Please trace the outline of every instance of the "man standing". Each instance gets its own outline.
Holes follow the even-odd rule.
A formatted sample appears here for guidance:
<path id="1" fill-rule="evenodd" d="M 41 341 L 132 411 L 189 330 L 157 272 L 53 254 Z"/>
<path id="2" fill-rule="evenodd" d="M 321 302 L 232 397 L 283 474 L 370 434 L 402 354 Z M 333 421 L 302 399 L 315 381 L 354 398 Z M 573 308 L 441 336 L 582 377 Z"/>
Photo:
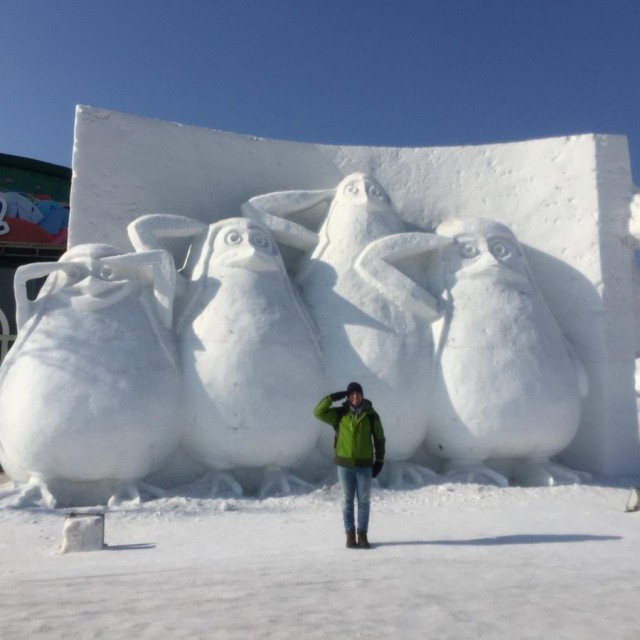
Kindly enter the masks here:
<path id="1" fill-rule="evenodd" d="M 334 462 L 337 466 L 338 477 L 343 493 L 342 509 L 348 549 L 358 547 L 368 549 L 370 545 L 367 537 L 370 508 L 370 498 L 371 480 L 379 474 L 383 466 L 385 451 L 385 438 L 381 420 L 369 400 L 363 398 L 363 390 L 359 383 L 351 381 L 346 390 L 333 393 L 323 398 L 314 409 L 314 416 L 320 420 L 333 426 L 335 431 L 335 453 Z M 354 500 L 357 496 L 358 507 L 357 530 L 357 542 L 354 514 Z M 347 398 L 340 407 L 332 407 L 332 403 Z"/>

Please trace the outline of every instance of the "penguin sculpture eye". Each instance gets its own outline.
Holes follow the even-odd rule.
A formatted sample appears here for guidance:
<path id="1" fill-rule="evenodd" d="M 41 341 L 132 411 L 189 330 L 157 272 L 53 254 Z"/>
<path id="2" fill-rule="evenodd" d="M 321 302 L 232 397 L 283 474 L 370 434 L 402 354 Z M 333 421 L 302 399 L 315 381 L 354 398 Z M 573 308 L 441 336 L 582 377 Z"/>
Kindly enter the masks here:
<path id="1" fill-rule="evenodd" d="M 493 241 L 489 245 L 489 251 L 496 259 L 503 260 L 507 259 L 513 255 L 518 255 L 517 248 L 509 240 L 503 239 Z"/>
<path id="2" fill-rule="evenodd" d="M 113 280 L 117 277 L 112 267 L 107 265 L 105 265 L 100 268 L 99 274 L 101 279 L 106 280 Z"/>
<path id="3" fill-rule="evenodd" d="M 271 244 L 268 238 L 261 232 L 253 232 L 250 237 L 251 244 L 258 248 L 265 249 L 271 249 Z"/>
<path id="4" fill-rule="evenodd" d="M 88 275 L 88 269 L 82 265 L 78 264 L 68 268 L 64 270 L 66 277 L 66 284 L 73 284 L 79 281 L 84 278 Z"/>
<path id="5" fill-rule="evenodd" d="M 477 257 L 479 253 L 479 251 L 475 244 L 469 241 L 460 243 L 460 255 L 465 259 L 469 259 Z"/>
<path id="6" fill-rule="evenodd" d="M 367 191 L 368 195 L 379 200 L 383 201 L 387 200 L 385 194 L 377 185 L 373 184 L 369 184 L 367 187 Z"/>
<path id="7" fill-rule="evenodd" d="M 225 237 L 225 241 L 227 244 L 236 245 L 242 243 L 242 237 L 241 233 L 236 230 L 232 230 L 227 233 Z"/>
<path id="8" fill-rule="evenodd" d="M 344 188 L 344 192 L 346 195 L 353 196 L 357 195 L 359 193 L 359 189 L 356 183 L 355 182 L 351 182 L 351 183 L 346 184 Z"/>

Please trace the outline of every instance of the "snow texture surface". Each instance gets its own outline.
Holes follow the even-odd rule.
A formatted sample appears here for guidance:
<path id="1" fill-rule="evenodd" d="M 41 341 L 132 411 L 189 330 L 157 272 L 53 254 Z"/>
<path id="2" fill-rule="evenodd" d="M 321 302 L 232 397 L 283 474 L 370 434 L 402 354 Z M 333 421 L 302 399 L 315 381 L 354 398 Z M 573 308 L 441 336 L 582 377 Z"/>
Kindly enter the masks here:
<path id="1" fill-rule="evenodd" d="M 590 640 L 636 640 L 638 632 L 636 614 L 640 577 L 636 562 L 640 533 L 640 512 L 624 513 L 630 483 L 639 477 L 608 486 L 580 485 L 530 489 L 444 484 L 411 491 L 373 490 L 370 551 L 345 549 L 337 485 L 327 485 L 309 494 L 264 500 L 210 497 L 210 484 L 204 480 L 158 500 L 107 510 L 104 551 L 60 555 L 64 512 L 24 506 L 16 510 L 16 494 L 7 483 L 0 488 L 2 639 L 137 638 L 324 638 L 342 635 L 367 639 L 386 637 L 458 639 L 462 638 Z"/>
<path id="2" fill-rule="evenodd" d="M 304 295 L 320 331 L 339 337 L 324 320 L 334 318 L 332 304 L 327 311 L 327 267 L 342 270 L 335 284 L 342 295 L 358 297 L 361 288 L 349 283 L 353 272 L 331 258 L 332 243 L 374 241 L 381 235 L 370 227 L 351 226 L 340 213 L 341 200 L 335 197 L 328 216 L 326 194 L 358 172 L 374 179 L 388 199 L 382 221 L 397 225 L 384 233 L 433 232 L 440 223 L 453 218 L 494 220 L 507 226 L 520 243 L 535 283 L 559 328 L 586 371 L 589 395 L 581 401 L 580 422 L 574 438 L 561 455 L 563 463 L 574 468 L 603 474 L 634 473 L 640 463 L 634 377 L 636 330 L 634 284 L 637 275 L 629 226 L 631 204 L 636 192 L 631 180 L 626 140 L 621 136 L 586 135 L 471 147 L 425 148 L 380 148 L 315 145 L 266 140 L 130 116 L 88 107 L 77 108 L 69 243 L 105 242 L 130 249 L 127 226 L 141 215 L 153 213 L 188 216 L 206 225 L 247 213 L 246 204 L 274 193 L 319 194 L 315 207 L 294 214 L 294 222 L 308 234 L 291 234 L 286 225 L 272 228 L 287 268 Z M 396 458 L 404 458 L 415 444 L 417 428 L 403 435 L 398 429 Z M 298 268 L 305 251 L 325 264 L 325 269 Z M 385 379 L 365 357 L 363 374 L 375 372 L 370 379 Z M 355 330 L 347 319 L 344 323 L 350 343 L 369 338 L 348 334 Z M 331 342 L 327 348 L 332 371 L 338 367 Z M 499 314 L 498 302 L 488 299 L 489 313 Z M 316 234 L 320 243 L 309 253 L 309 237 Z M 411 357 L 415 345 L 393 345 L 393 349 L 406 349 Z"/>

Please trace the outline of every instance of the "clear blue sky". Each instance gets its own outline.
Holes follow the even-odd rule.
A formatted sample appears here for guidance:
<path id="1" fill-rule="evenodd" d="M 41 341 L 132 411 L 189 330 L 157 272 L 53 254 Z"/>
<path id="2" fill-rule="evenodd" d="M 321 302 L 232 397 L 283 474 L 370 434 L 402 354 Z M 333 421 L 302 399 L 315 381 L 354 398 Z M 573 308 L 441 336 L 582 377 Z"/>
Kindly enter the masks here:
<path id="1" fill-rule="evenodd" d="M 591 132 L 627 135 L 636 185 L 640 179 L 640 0 L 0 0 L 0 151 L 71 166 L 75 104 L 83 104 L 148 117 L 269 138 L 336 144 L 403 146 L 433 146 L 489 143 Z"/>

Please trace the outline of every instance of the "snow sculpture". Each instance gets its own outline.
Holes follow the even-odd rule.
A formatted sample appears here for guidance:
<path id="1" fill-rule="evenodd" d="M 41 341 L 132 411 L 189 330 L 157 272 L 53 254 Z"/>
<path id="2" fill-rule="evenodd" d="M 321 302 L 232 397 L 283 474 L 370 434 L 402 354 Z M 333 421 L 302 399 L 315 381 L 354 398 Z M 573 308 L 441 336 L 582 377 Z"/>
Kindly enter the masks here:
<path id="1" fill-rule="evenodd" d="M 636 474 L 640 460 L 640 444 L 633 374 L 637 325 L 640 279 L 628 235 L 630 203 L 634 194 L 626 137 L 591 133 L 495 144 L 436 147 L 374 147 L 315 144 L 263 139 L 135 116 L 82 105 L 76 111 L 69 239 L 70 246 L 97 241 L 127 247 L 127 225 L 144 213 L 188 211 L 188 215 L 207 225 L 240 211 L 241 205 L 253 196 L 303 188 L 311 190 L 336 186 L 345 176 L 364 167 L 387 189 L 408 231 L 429 231 L 448 218 L 474 216 L 495 219 L 511 227 L 527 247 L 527 258 L 543 296 L 567 339 L 575 346 L 589 373 L 589 390 L 577 434 L 561 455 L 563 463 L 603 475 Z M 316 236 L 331 196 L 308 211 L 291 201 L 292 215 L 279 215 L 285 223 L 293 219 Z M 299 276 L 313 249 L 296 265 L 297 252 L 278 238 L 286 266 Z M 166 149 L 171 149 L 176 162 L 166 162 Z"/>
<path id="2" fill-rule="evenodd" d="M 0 463 L 13 480 L 34 486 L 51 505 L 102 503 L 121 490 L 136 494 L 132 483 L 158 468 L 177 446 L 180 434 L 176 430 L 180 391 L 177 354 L 171 329 L 171 317 L 176 275 L 171 256 L 162 250 L 129 255 L 110 245 L 86 244 L 67 251 L 58 263 L 39 263 L 18 268 L 15 280 L 19 337 L 0 370 Z M 31 302 L 25 294 L 28 280 L 48 276 L 38 298 Z"/>
<path id="3" fill-rule="evenodd" d="M 406 231 L 385 190 L 372 176 L 355 172 L 343 179 L 335 189 L 311 191 L 283 191 L 256 196 L 242 205 L 243 216 L 265 222 L 280 243 L 307 253 L 295 268 L 295 280 L 320 333 L 324 362 L 324 393 L 345 388 L 349 380 L 358 380 L 382 417 L 387 435 L 387 483 L 393 486 L 413 482 L 420 483 L 433 472 L 407 463 L 423 442 L 426 434 L 428 401 L 432 391 L 431 373 L 433 348 L 430 323 L 439 316 L 436 301 L 423 287 L 419 257 L 450 241 L 427 233 Z M 293 219 L 303 211 L 322 220 L 318 233 Z M 324 450 L 329 450 L 334 434 L 325 431 Z"/>
<path id="4" fill-rule="evenodd" d="M 323 390 L 320 356 L 315 330 L 292 286 L 276 244 L 266 227 L 244 218 L 230 218 L 209 226 L 186 217 L 170 215 L 147 215 L 130 224 L 129 232 L 136 249 L 158 246 L 164 240 L 180 237 L 192 237 L 190 253 L 180 277 L 185 279 L 185 291 L 177 325 L 188 410 L 185 422 L 185 446 L 200 462 L 218 471 L 252 469 L 265 472 L 260 489 L 261 495 L 291 491 L 300 481 L 286 470 L 314 449 L 320 431 L 310 412 Z M 227 474 L 220 474 L 219 483 L 235 483 Z"/>
<path id="5" fill-rule="evenodd" d="M 446 311 L 439 329 L 437 356 L 441 388 L 433 395 L 434 411 L 427 439 L 431 451 L 449 462 L 447 466 L 451 478 L 507 485 L 507 479 L 482 464 L 488 459 L 514 459 L 513 478 L 522 484 L 543 485 L 580 481 L 578 474 L 551 462 L 550 457 L 562 451 L 577 433 L 582 401 L 587 391 L 587 377 L 538 290 L 519 243 L 508 227 L 495 221 L 473 219 L 451 219 L 439 225 L 435 232 L 452 240 L 452 244 L 444 250 L 441 263 L 442 295 L 446 303 Z"/>

